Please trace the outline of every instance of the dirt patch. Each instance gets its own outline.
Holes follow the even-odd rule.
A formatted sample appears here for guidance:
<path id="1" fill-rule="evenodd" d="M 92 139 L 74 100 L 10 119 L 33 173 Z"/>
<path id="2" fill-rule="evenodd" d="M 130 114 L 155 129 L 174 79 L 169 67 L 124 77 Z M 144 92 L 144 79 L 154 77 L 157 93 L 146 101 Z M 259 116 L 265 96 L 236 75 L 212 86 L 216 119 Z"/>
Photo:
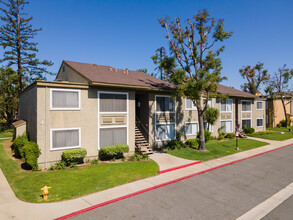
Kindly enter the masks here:
<path id="1" fill-rule="evenodd" d="M 196 152 L 211 152 L 207 149 L 203 150 L 199 150 L 195 149 Z"/>

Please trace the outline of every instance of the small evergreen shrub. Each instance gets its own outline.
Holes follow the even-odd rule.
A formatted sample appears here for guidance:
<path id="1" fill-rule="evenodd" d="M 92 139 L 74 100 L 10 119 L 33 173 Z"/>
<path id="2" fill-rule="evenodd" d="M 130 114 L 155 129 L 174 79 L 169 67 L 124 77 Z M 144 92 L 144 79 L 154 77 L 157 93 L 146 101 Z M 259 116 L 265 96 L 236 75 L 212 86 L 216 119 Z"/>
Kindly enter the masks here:
<path id="1" fill-rule="evenodd" d="M 109 160 L 113 158 L 120 159 L 118 158 L 123 158 L 123 154 L 129 152 L 129 146 L 124 144 L 120 144 L 122 145 L 111 145 L 103 147 L 100 149 L 99 154 L 100 159 L 105 160 Z"/>
<path id="2" fill-rule="evenodd" d="M 15 156 L 15 157 L 19 158 L 23 158 L 23 147 L 29 142 L 27 134 L 23 134 L 25 135 L 19 136 L 13 141 L 12 148 L 13 152 L 14 150 Z"/>
<path id="3" fill-rule="evenodd" d="M 62 170 L 66 168 L 66 163 L 64 161 L 61 161 L 57 162 L 48 169 L 50 170 Z"/>
<path id="4" fill-rule="evenodd" d="M 145 154 L 143 154 L 142 157 L 143 160 L 148 160 L 149 159 L 149 155 Z"/>
<path id="5" fill-rule="evenodd" d="M 281 124 L 279 122 L 277 125 L 277 128 L 281 128 Z"/>
<path id="6" fill-rule="evenodd" d="M 99 159 L 98 158 L 88 161 L 92 164 L 98 164 L 99 163 Z"/>
<path id="7" fill-rule="evenodd" d="M 247 134 L 252 134 L 256 131 L 255 130 L 254 128 L 250 128 L 246 127 L 242 129 L 244 130 L 243 131 Z"/>
<path id="8" fill-rule="evenodd" d="M 197 139 L 189 139 L 185 142 L 185 146 L 188 147 L 194 147 L 198 144 Z"/>
<path id="9" fill-rule="evenodd" d="M 29 164 L 31 167 L 33 171 L 38 170 L 38 165 L 37 160 L 38 162 L 38 157 L 40 156 L 41 152 L 38 146 L 35 142 L 29 142 L 22 148 L 23 152 L 22 152 L 25 163 Z"/>
<path id="10" fill-rule="evenodd" d="M 79 149 L 74 149 L 66 150 L 63 152 L 61 157 L 62 159 L 66 164 L 66 165 L 70 165 L 70 163 L 83 163 L 83 159 L 86 157 L 87 153 L 86 149 L 82 148 L 77 148 Z"/>
<path id="11" fill-rule="evenodd" d="M 180 149 L 182 147 L 180 143 L 178 142 L 180 141 L 174 140 L 170 140 L 172 141 L 168 141 L 167 145 L 164 147 L 171 150 Z"/>
<path id="12" fill-rule="evenodd" d="M 236 133 L 227 133 L 225 137 L 229 139 L 234 139 L 236 135 L 234 134 Z"/>
<path id="13" fill-rule="evenodd" d="M 282 120 L 278 123 L 282 126 L 280 127 L 287 127 L 286 124 L 286 120 Z M 289 120 L 288 122 L 288 126 L 290 124 Z"/>
<path id="14" fill-rule="evenodd" d="M 208 130 L 204 130 L 205 142 L 209 141 L 211 138 L 211 134 Z M 197 138 L 199 141 L 199 131 L 197 134 Z"/>

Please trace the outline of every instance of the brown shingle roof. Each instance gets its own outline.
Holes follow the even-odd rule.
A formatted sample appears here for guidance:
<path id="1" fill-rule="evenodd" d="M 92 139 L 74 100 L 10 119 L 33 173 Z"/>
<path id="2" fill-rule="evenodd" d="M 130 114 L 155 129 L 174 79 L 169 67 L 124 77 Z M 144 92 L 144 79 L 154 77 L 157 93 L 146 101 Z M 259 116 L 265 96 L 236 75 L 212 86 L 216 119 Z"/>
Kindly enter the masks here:
<path id="1" fill-rule="evenodd" d="M 147 87 L 155 89 L 175 89 L 176 87 L 172 84 L 161 80 L 142 72 L 136 71 L 118 69 L 108 66 L 99 65 L 82 63 L 69 61 L 63 61 L 68 65 L 85 77 L 93 83 L 101 83 L 116 84 L 123 85 Z"/>
<path id="2" fill-rule="evenodd" d="M 15 128 L 16 127 L 26 124 L 26 121 L 22 120 L 17 121 L 12 123 L 12 124 Z"/>
<path id="3" fill-rule="evenodd" d="M 100 83 L 113 84 L 134 86 L 143 87 L 148 87 L 152 89 L 176 89 L 176 86 L 170 83 L 163 81 L 143 72 L 127 70 L 118 69 L 108 66 L 75 62 L 69 61 L 63 61 L 68 65 L 79 73 L 93 83 Z M 227 94 L 231 96 L 247 97 L 251 98 L 255 98 L 255 96 L 249 93 L 238 90 L 233 88 L 218 84 L 218 92 L 223 94 Z"/>

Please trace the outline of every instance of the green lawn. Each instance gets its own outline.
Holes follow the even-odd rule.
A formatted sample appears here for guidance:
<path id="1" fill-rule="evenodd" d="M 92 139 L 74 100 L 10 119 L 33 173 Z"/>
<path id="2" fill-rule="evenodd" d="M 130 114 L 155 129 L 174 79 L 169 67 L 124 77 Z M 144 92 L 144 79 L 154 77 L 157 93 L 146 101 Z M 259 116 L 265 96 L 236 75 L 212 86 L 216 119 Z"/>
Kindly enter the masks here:
<path id="1" fill-rule="evenodd" d="M 285 127 L 277 128 L 268 128 L 265 130 L 271 130 L 279 132 L 289 132 L 289 128 L 291 128 L 293 132 L 293 126 L 286 128 Z"/>
<path id="2" fill-rule="evenodd" d="M 206 144 L 206 149 L 210 150 L 208 151 L 210 152 L 199 152 L 192 148 L 181 148 L 180 150 L 176 150 L 168 151 L 167 153 L 172 155 L 186 159 L 195 160 L 206 161 L 217 158 L 243 151 L 263 146 L 268 144 L 269 143 L 257 141 L 249 139 L 239 139 L 239 151 L 235 150 L 236 146 L 236 141 L 235 139 L 233 140 L 229 140 L 215 143 L 215 142 Z"/>
<path id="3" fill-rule="evenodd" d="M 248 135 L 251 136 L 258 138 L 266 139 L 271 140 L 282 141 L 293 138 L 293 133 L 288 132 L 284 132 L 284 134 L 277 132 L 274 133 L 261 135 L 253 134 L 255 135 Z"/>
<path id="4" fill-rule="evenodd" d="M 110 164 L 93 165 L 81 168 L 61 170 L 59 171 L 37 172 L 26 172 L 21 170 L 13 160 L 9 157 L 1 144 L 5 140 L 0 140 L 0 166 L 10 185 L 19 199 L 30 202 L 43 202 L 41 195 L 41 188 L 46 185 L 52 187 L 49 192 L 48 202 L 59 201 L 82 196 L 110 188 L 119 185 L 131 182 L 137 180 L 156 175 L 158 171 L 158 165 L 153 161 L 141 161 Z"/>
<path id="5" fill-rule="evenodd" d="M 3 128 L 0 127 L 0 138 L 14 137 L 13 136 L 13 129 L 9 128 L 11 129 Z"/>

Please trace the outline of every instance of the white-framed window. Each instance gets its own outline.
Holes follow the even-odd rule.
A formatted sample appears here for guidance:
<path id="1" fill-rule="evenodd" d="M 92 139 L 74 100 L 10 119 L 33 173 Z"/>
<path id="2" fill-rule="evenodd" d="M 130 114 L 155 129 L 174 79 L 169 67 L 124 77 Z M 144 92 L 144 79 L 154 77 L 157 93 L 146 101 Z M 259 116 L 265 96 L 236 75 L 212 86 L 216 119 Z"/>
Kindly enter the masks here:
<path id="1" fill-rule="evenodd" d="M 197 108 L 193 103 L 191 99 L 185 98 L 185 110 L 197 110 Z"/>
<path id="2" fill-rule="evenodd" d="M 100 92 L 99 95 L 100 104 L 100 108 L 99 109 L 100 113 L 126 113 L 127 111 L 127 97 L 128 97 L 127 93 L 123 93 L 105 92 Z"/>
<path id="3" fill-rule="evenodd" d="M 257 127 L 263 127 L 263 118 L 257 118 L 256 121 Z"/>
<path id="4" fill-rule="evenodd" d="M 247 128 L 251 128 L 251 119 L 242 119 L 242 128 L 247 127 Z"/>
<path id="5" fill-rule="evenodd" d="M 251 101 L 249 100 L 242 100 L 242 112 L 250 112 L 251 110 Z"/>
<path id="6" fill-rule="evenodd" d="M 175 112 L 175 102 L 171 96 L 169 96 L 157 95 L 156 98 L 156 112 Z"/>
<path id="7" fill-rule="evenodd" d="M 220 107 L 222 113 L 223 112 L 232 112 L 232 99 L 229 99 L 224 102 L 221 102 L 221 109 Z"/>
<path id="8" fill-rule="evenodd" d="M 196 122 L 186 122 L 185 125 L 185 135 L 197 135 L 198 129 L 198 123 Z"/>
<path id="9" fill-rule="evenodd" d="M 123 144 L 127 144 L 127 127 L 106 127 L 104 128 L 100 128 L 100 141 L 99 146 L 100 148 L 111 145 Z"/>
<path id="10" fill-rule="evenodd" d="M 209 107 L 212 107 L 212 99 L 209 99 L 211 100 L 207 100 L 209 101 L 207 102 Z M 202 101 L 203 107 L 205 107 L 205 102 L 206 98 L 203 98 Z"/>
<path id="11" fill-rule="evenodd" d="M 54 88 L 50 89 L 50 110 L 80 110 L 81 108 L 80 90 L 70 89 L 57 89 Z"/>
<path id="12" fill-rule="evenodd" d="M 256 109 L 259 110 L 263 110 L 263 101 L 256 101 Z"/>
<path id="13" fill-rule="evenodd" d="M 224 132 L 229 133 L 233 132 L 232 125 L 232 121 L 221 121 L 220 124 L 221 127 L 226 126 L 220 130 L 222 131 L 220 132 Z"/>
<path id="14" fill-rule="evenodd" d="M 210 124 L 206 122 L 204 122 L 204 130 L 208 130 L 209 132 L 213 132 L 213 126 Z"/>
<path id="15" fill-rule="evenodd" d="M 63 150 L 76 148 L 80 148 L 81 146 L 81 129 L 79 128 L 56 128 L 54 129 L 50 129 L 50 150 Z"/>
<path id="16" fill-rule="evenodd" d="M 174 140 L 175 138 L 175 124 L 156 124 L 156 140 L 159 141 Z"/>
<path id="17" fill-rule="evenodd" d="M 268 115 L 265 116 L 266 120 L 266 124 L 267 123 L 269 122 L 268 117 Z"/>

